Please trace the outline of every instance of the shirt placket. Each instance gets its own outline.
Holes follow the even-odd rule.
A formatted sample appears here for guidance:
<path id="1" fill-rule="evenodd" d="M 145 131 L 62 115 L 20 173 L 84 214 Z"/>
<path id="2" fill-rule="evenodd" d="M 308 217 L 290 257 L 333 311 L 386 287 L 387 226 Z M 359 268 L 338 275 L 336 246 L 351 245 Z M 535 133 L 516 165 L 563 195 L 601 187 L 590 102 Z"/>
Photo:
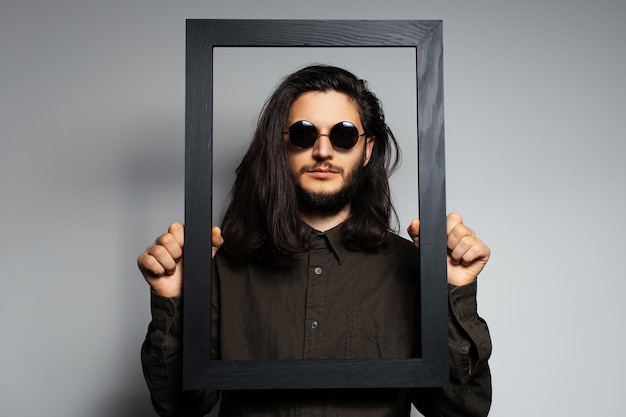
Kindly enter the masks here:
<path id="1" fill-rule="evenodd" d="M 304 340 L 304 359 L 321 359 L 323 351 L 324 337 L 327 333 L 328 325 L 325 321 L 326 315 L 326 310 L 328 282 L 332 273 L 334 260 L 333 254 L 328 248 L 325 236 L 315 236 L 312 243 L 312 247 L 309 252 L 307 274 L 307 291 L 305 307 Z"/>

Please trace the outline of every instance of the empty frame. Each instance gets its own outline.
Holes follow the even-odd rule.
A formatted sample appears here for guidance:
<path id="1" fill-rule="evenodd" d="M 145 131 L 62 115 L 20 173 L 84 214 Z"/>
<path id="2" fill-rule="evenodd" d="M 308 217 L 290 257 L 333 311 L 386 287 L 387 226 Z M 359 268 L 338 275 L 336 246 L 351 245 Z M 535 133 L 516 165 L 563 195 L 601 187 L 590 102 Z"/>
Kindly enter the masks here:
<path id="1" fill-rule="evenodd" d="M 448 380 L 447 283 L 446 270 L 445 185 L 443 109 L 442 21 L 296 20 L 200 20 L 187 20 L 186 83 L 185 238 L 185 258 L 183 345 L 183 389 L 271 389 L 362 388 L 421 387 L 444 386 Z M 420 331 L 421 358 L 375 359 L 223 361 L 211 358 L 211 242 L 213 183 L 213 116 L 214 50 L 219 47 L 286 48 L 410 48 L 414 51 L 416 114 L 406 114 L 417 126 L 417 143 L 420 232 L 420 291 L 421 322 Z M 277 80 L 285 74 L 275 74 Z"/>

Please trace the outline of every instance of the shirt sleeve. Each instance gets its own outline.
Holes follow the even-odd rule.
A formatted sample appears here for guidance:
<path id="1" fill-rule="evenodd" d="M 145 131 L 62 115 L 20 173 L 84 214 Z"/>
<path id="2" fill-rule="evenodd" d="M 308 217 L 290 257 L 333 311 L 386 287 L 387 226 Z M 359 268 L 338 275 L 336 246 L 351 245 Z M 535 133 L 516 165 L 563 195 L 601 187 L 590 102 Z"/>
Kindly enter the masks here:
<path id="1" fill-rule="evenodd" d="M 187 417 L 202 416 L 210 411 L 219 399 L 219 392 L 207 390 L 182 391 L 182 297 L 168 298 L 162 297 L 151 291 L 151 304 L 152 320 L 149 326 L 147 334 L 141 350 L 141 357 L 144 375 L 150 392 L 153 405 L 157 413 L 163 417 L 183 416 Z"/>
<path id="2" fill-rule="evenodd" d="M 455 416 L 472 417 L 486 416 L 490 409 L 492 397 L 491 377 L 488 362 L 492 348 L 489 332 L 486 322 L 478 315 L 476 299 L 477 281 L 459 288 L 449 284 L 449 316 L 448 320 L 449 336 L 449 355 L 450 377 L 449 383 L 446 387 L 412 390 L 411 394 L 414 405 L 426 417 L 444 416 L 449 417 Z"/>

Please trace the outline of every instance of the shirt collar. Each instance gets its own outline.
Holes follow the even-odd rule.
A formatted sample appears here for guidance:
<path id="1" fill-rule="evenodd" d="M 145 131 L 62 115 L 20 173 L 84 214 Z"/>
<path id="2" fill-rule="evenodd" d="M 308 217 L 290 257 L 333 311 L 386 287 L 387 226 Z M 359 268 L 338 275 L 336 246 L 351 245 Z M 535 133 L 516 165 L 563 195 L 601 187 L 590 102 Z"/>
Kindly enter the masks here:
<path id="1" fill-rule="evenodd" d="M 343 224 L 340 224 L 324 232 L 321 232 L 312 228 L 310 232 L 311 238 L 324 238 L 326 241 L 329 247 L 334 254 L 340 264 L 342 263 L 342 259 L 347 255 L 348 249 L 343 245 L 341 237 L 341 231 Z"/>

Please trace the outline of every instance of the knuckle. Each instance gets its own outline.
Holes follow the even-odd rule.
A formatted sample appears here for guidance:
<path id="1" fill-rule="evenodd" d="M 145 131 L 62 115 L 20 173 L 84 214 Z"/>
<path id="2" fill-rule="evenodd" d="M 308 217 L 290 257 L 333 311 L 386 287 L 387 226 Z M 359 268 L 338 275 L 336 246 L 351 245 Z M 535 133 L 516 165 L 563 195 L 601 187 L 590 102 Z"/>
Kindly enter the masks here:
<path id="1" fill-rule="evenodd" d="M 473 236 L 469 235 L 465 235 L 460 239 L 459 244 L 467 250 L 474 246 L 477 242 L 475 238 Z"/>
<path id="2" fill-rule="evenodd" d="M 466 235 L 465 231 L 461 228 L 462 227 L 456 226 L 450 233 L 450 237 L 457 241 L 457 242 L 463 239 Z"/>
<path id="3" fill-rule="evenodd" d="M 457 212 L 453 212 L 448 215 L 448 219 L 457 222 L 462 222 L 462 218 L 460 214 Z"/>
<path id="4" fill-rule="evenodd" d="M 140 254 L 137 259 L 137 264 L 140 269 L 145 265 L 145 259 L 147 255 L 145 252 L 141 254 Z"/>
<path id="5" fill-rule="evenodd" d="M 143 268 L 140 267 L 142 270 L 150 273 L 153 275 L 158 275 L 163 272 L 163 268 L 161 264 L 157 261 L 157 259 L 152 256 L 147 255 L 143 258 L 142 262 Z"/>
<path id="6" fill-rule="evenodd" d="M 175 242 L 175 238 L 174 237 L 171 233 L 167 233 L 162 235 L 157 239 L 157 243 L 162 246 L 167 246 Z"/>
<path id="7" fill-rule="evenodd" d="M 148 253 L 154 257 L 154 258 L 159 259 L 167 257 L 169 253 L 164 246 L 160 245 L 154 245 Z"/>
<path id="8" fill-rule="evenodd" d="M 184 232 L 184 226 L 182 223 L 178 222 L 174 222 L 169 226 L 168 231 L 169 233 L 176 234 L 180 234 Z"/>

